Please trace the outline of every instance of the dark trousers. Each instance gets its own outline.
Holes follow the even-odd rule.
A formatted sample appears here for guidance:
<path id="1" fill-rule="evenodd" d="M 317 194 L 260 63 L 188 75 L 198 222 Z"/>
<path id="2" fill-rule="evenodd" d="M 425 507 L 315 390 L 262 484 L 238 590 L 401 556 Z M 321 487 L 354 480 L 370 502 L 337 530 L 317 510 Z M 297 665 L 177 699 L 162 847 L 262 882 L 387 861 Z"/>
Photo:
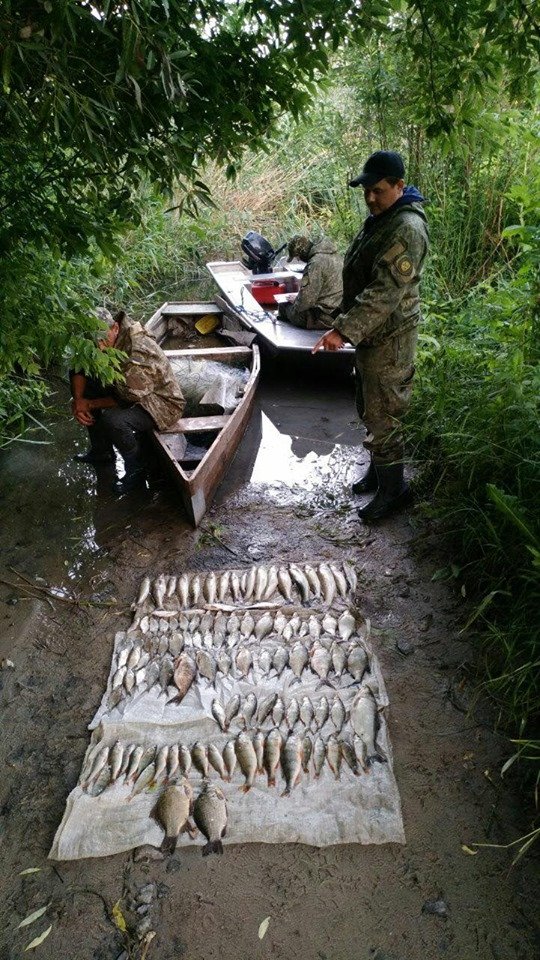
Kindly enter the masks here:
<path id="1" fill-rule="evenodd" d="M 141 439 L 143 435 L 156 428 L 153 419 L 138 403 L 130 406 L 105 408 L 92 411 L 95 423 L 87 428 L 92 450 L 99 455 L 113 453 L 113 445 L 118 450 L 125 462 L 126 473 L 141 469 L 142 452 Z M 84 394 L 85 399 L 95 399 L 111 395 L 111 389 L 104 386 L 97 379 L 87 377 Z"/>

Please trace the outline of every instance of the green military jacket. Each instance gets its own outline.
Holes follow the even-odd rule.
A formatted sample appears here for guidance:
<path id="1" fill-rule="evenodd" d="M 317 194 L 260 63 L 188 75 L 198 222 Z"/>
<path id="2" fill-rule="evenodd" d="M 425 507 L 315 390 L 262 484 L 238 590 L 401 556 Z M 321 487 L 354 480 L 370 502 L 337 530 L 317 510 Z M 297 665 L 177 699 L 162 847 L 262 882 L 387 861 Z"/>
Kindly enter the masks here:
<path id="1" fill-rule="evenodd" d="M 115 384 L 114 389 L 119 400 L 131 404 L 138 404 L 149 413 L 159 430 L 165 430 L 171 426 L 181 417 L 185 407 L 185 400 L 168 359 L 152 335 L 146 332 L 140 323 L 132 321 L 126 316 L 121 320 L 120 331 L 114 347 L 128 354 L 128 359 L 124 361 L 121 372 L 125 378 L 124 382 Z"/>
<path id="2" fill-rule="evenodd" d="M 356 345 L 376 346 L 397 333 L 415 327 L 420 319 L 419 283 L 429 241 L 426 217 L 420 203 L 411 201 L 376 217 L 374 221 L 369 219 L 347 250 L 344 261 L 342 314 L 335 319 L 333 326 L 347 339 Z"/>
<path id="3" fill-rule="evenodd" d="M 293 304 L 291 322 L 295 323 L 295 318 L 300 318 L 302 314 L 316 307 L 321 311 L 320 320 L 327 323 L 329 327 L 332 323 L 332 315 L 341 306 L 343 287 L 342 277 L 343 265 L 343 257 L 337 253 L 336 245 L 328 238 L 324 237 L 312 244 L 298 295 Z"/>

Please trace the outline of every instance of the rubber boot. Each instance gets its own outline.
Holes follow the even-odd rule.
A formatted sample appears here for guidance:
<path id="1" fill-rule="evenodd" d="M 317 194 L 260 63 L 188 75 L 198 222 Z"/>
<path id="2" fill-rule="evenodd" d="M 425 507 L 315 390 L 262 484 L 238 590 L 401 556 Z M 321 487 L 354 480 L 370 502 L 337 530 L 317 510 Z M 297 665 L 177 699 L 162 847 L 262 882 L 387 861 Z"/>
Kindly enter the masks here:
<path id="1" fill-rule="evenodd" d="M 86 428 L 89 436 L 90 446 L 86 452 L 81 454 L 77 454 L 72 458 L 77 462 L 91 464 L 113 463 L 115 459 L 114 450 L 110 440 L 106 437 L 99 423 L 93 425 Z"/>
<path id="2" fill-rule="evenodd" d="M 139 454 L 139 452 L 134 454 L 124 455 L 125 476 L 113 485 L 113 489 L 119 496 L 128 493 L 139 490 L 146 490 L 146 479 L 144 463 Z"/>
<path id="3" fill-rule="evenodd" d="M 360 495 L 371 492 L 375 492 L 378 488 L 378 479 L 376 469 L 371 457 L 368 469 L 364 476 L 355 481 L 352 485 L 352 493 L 355 495 Z"/>
<path id="4" fill-rule="evenodd" d="M 374 498 L 364 507 L 358 510 L 358 517 L 365 522 L 371 522 L 379 520 L 412 502 L 412 493 L 404 478 L 404 470 L 402 462 L 397 464 L 376 464 L 376 470 L 378 481 L 378 490 Z"/>
<path id="5" fill-rule="evenodd" d="M 115 458 L 113 451 L 109 452 L 103 452 L 97 451 L 93 448 L 91 448 L 84 453 L 74 455 L 73 460 L 80 463 L 92 464 L 93 465 L 98 464 L 113 463 Z"/>

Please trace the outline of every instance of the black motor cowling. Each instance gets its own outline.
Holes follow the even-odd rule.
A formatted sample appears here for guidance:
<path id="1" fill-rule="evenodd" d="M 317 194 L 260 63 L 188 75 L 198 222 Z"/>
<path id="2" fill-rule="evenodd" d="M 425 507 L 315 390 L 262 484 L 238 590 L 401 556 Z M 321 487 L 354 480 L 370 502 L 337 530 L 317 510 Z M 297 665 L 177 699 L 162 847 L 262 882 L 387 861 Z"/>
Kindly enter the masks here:
<path id="1" fill-rule="evenodd" d="M 261 235 L 254 231 L 249 231 L 241 242 L 241 248 L 245 255 L 242 259 L 242 263 L 255 274 L 272 273 L 272 265 L 277 253 L 269 242 Z"/>

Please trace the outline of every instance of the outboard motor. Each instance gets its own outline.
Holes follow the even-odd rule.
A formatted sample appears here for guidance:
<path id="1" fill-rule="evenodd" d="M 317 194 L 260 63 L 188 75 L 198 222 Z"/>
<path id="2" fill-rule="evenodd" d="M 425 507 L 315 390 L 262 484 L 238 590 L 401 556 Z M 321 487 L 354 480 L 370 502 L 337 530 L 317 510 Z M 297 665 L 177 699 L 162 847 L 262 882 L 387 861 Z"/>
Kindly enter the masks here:
<path id="1" fill-rule="evenodd" d="M 261 235 L 254 231 L 249 231 L 241 242 L 241 248 L 245 255 L 242 259 L 242 263 L 255 274 L 263 274 L 272 272 L 272 264 L 277 255 L 285 248 L 285 244 L 276 251 L 269 242 Z"/>

